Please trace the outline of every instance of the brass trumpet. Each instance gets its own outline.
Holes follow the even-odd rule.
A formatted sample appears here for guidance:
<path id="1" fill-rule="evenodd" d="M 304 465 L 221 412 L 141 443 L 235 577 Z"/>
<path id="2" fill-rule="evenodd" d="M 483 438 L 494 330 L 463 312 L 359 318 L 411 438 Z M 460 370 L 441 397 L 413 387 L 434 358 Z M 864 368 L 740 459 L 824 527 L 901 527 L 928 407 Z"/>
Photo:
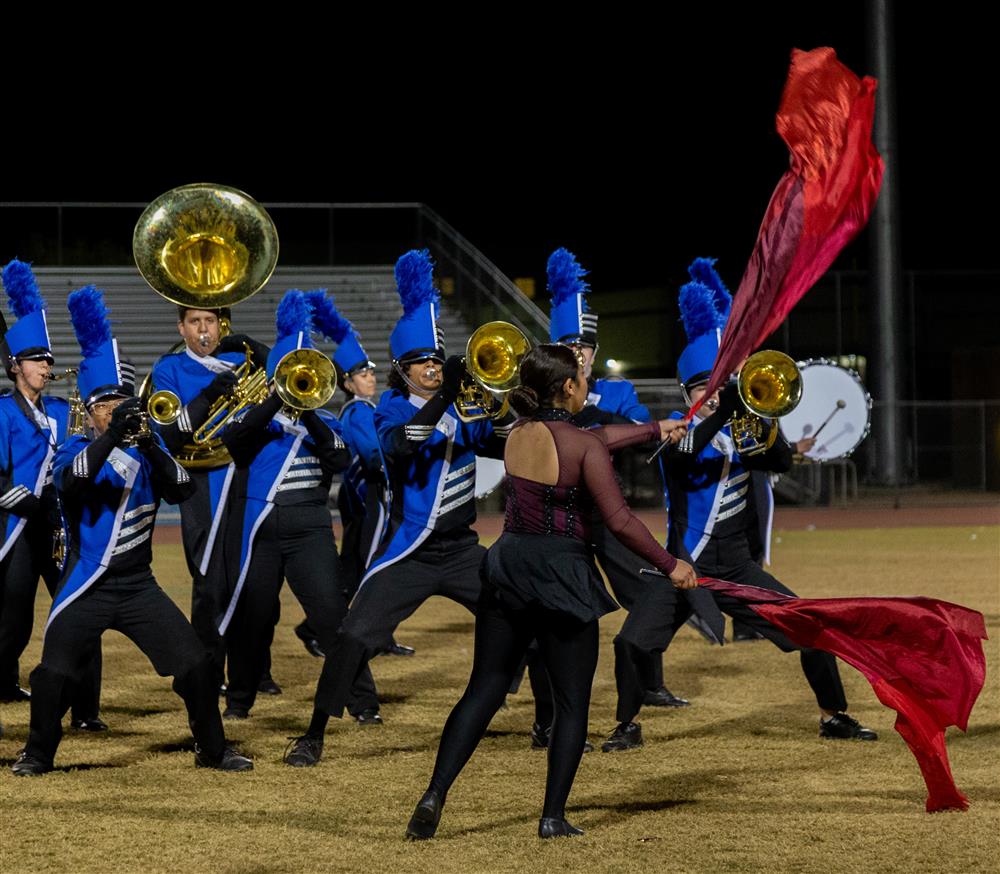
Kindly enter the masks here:
<path id="1" fill-rule="evenodd" d="M 467 422 L 490 418 L 501 418 L 508 410 L 507 393 L 519 384 L 519 365 L 532 346 L 526 335 L 513 325 L 504 321 L 493 321 L 483 325 L 472 334 L 467 344 L 465 360 L 468 373 L 463 382 L 455 407 L 461 420 Z"/>
<path id="2" fill-rule="evenodd" d="M 774 444 L 778 435 L 777 419 L 791 412 L 801 400 L 802 390 L 801 372 L 795 363 L 787 354 L 774 350 L 762 350 L 749 357 L 741 369 L 737 378 L 739 395 L 748 412 L 733 417 L 730 423 L 731 433 L 738 452 L 743 455 L 752 455 L 764 452 Z M 771 425 L 765 436 L 765 419 Z"/>

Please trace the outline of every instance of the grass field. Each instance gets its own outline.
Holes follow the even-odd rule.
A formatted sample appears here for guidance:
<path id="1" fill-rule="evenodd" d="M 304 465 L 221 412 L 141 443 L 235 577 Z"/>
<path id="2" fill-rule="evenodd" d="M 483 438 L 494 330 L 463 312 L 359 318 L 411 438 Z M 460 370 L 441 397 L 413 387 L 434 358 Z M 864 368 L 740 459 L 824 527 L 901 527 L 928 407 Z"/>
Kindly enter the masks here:
<path id="1" fill-rule="evenodd" d="M 333 720 L 320 767 L 298 771 L 280 763 L 286 736 L 302 733 L 320 663 L 306 655 L 291 631 L 302 611 L 286 596 L 274 647 L 274 675 L 285 691 L 281 697 L 259 699 L 249 722 L 226 725 L 235 743 L 256 758 L 254 773 L 228 775 L 194 769 L 182 704 L 129 641 L 111 632 L 104 639 L 104 717 L 113 730 L 103 737 L 68 733 L 58 753 L 57 771 L 37 780 L 0 774 L 0 871 L 153 872 L 450 872 L 532 870 L 569 871 L 996 872 L 1000 845 L 1000 691 L 995 674 L 1000 623 L 1000 529 L 994 526 L 778 532 L 774 573 L 804 596 L 927 594 L 958 602 L 987 614 L 987 685 L 972 716 L 969 734 L 949 732 L 949 750 L 956 781 L 973 803 L 968 813 L 924 814 L 924 786 L 913 758 L 862 676 L 843 666 L 852 714 L 882 734 L 875 744 L 822 742 L 817 738 L 816 711 L 796 659 L 763 642 L 711 648 L 685 628 L 666 657 L 667 685 L 694 702 L 685 710 L 645 710 L 640 716 L 647 745 L 640 751 L 585 756 L 570 801 L 569 819 L 587 831 L 583 839 L 540 842 L 534 836 L 543 790 L 545 755 L 528 749 L 533 705 L 525 687 L 496 718 L 474 758 L 452 790 L 436 840 L 412 845 L 402 839 L 406 821 L 429 776 L 441 726 L 468 679 L 472 618 L 450 602 L 434 598 L 400 629 L 398 638 L 419 650 L 414 658 L 379 657 L 373 664 L 387 724 L 377 729 Z M 620 611 L 605 618 L 591 717 L 591 738 L 598 743 L 615 726 L 611 639 L 624 617 Z M 28 706 L 3 705 L 0 764 L 9 765 L 27 737 Z M 179 604 L 187 605 L 179 546 L 157 547 L 156 574 Z M 24 680 L 41 653 L 37 633 L 21 665 Z M 38 599 L 38 628 L 48 604 Z"/>

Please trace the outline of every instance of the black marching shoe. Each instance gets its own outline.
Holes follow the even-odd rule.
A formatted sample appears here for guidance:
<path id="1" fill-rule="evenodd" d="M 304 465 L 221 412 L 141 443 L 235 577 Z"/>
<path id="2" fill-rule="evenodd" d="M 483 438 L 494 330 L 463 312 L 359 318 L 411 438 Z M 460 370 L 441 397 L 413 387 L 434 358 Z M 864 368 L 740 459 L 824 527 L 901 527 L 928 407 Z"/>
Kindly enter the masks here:
<path id="1" fill-rule="evenodd" d="M 282 688 L 275 682 L 268 672 L 260 681 L 258 687 L 258 692 L 274 696 L 281 695 L 283 692 Z"/>
<path id="2" fill-rule="evenodd" d="M 643 741 L 640 724 L 632 722 L 623 722 L 618 725 L 608 739 L 602 746 L 602 752 L 620 751 L 642 747 Z"/>
<path id="3" fill-rule="evenodd" d="M 394 638 L 392 642 L 385 652 L 389 655 L 400 656 L 413 656 L 415 653 L 415 648 L 398 643 Z"/>
<path id="4" fill-rule="evenodd" d="M 109 730 L 109 726 L 102 720 L 98 717 L 94 717 L 89 719 L 72 719 L 70 724 L 73 729 L 90 732 L 105 732 Z"/>
<path id="5" fill-rule="evenodd" d="M 410 840 L 425 840 L 434 837 L 441 815 L 443 804 L 437 792 L 429 789 L 423 796 L 416 807 L 407 826 L 406 837 Z"/>
<path id="6" fill-rule="evenodd" d="M 560 837 L 572 837 L 584 835 L 584 831 L 572 825 L 562 818 L 544 817 L 539 820 L 538 835 L 540 839 L 546 839 Z"/>
<path id="7" fill-rule="evenodd" d="M 31 697 L 31 693 L 16 683 L 11 686 L 9 686 L 0 691 L 0 702 L 9 703 L 17 703 L 30 701 Z"/>
<path id="8" fill-rule="evenodd" d="M 548 748 L 551 731 L 551 725 L 543 728 L 539 723 L 534 723 L 531 732 L 531 749 L 546 749 Z M 583 746 L 583 753 L 589 753 L 594 751 L 593 745 L 586 739 Z"/>
<path id="9" fill-rule="evenodd" d="M 676 696 L 668 689 L 663 685 L 659 689 L 651 690 L 646 690 L 643 702 L 644 706 L 671 707 L 683 707 L 690 706 L 690 701 Z"/>
<path id="10" fill-rule="evenodd" d="M 845 713 L 838 713 L 829 719 L 820 721 L 819 737 L 826 739 L 849 739 L 869 741 L 878 740 L 878 734 L 873 730 L 863 726 L 856 720 Z"/>
<path id="11" fill-rule="evenodd" d="M 290 742 L 283 756 L 284 764 L 294 767 L 312 767 L 318 764 L 321 758 L 323 749 L 323 738 L 316 738 L 306 735 L 302 736 L 289 738 Z"/>
<path id="12" fill-rule="evenodd" d="M 383 725 L 383 721 L 378 710 L 373 708 L 368 708 L 357 714 L 353 714 L 354 718 L 359 726 L 379 726 Z"/>
<path id="13" fill-rule="evenodd" d="M 222 714 L 222 718 L 226 720 L 245 720 L 249 718 L 249 711 L 244 708 L 236 706 L 227 706 Z"/>
<path id="14" fill-rule="evenodd" d="M 302 642 L 307 652 L 311 655 L 318 658 L 325 658 L 325 654 L 320 645 L 318 639 L 312 636 L 304 622 L 295 627 L 294 631 L 296 635 Z"/>
<path id="15" fill-rule="evenodd" d="M 40 776 L 52 770 L 52 766 L 39 758 L 30 755 L 23 749 L 18 755 L 11 767 L 11 772 L 16 776 Z"/>
<path id="16" fill-rule="evenodd" d="M 225 747 L 221 755 L 217 758 L 210 757 L 195 745 L 195 766 L 201 768 L 209 768 L 226 772 L 241 772 L 253 770 L 253 760 L 239 753 L 230 747 Z"/>

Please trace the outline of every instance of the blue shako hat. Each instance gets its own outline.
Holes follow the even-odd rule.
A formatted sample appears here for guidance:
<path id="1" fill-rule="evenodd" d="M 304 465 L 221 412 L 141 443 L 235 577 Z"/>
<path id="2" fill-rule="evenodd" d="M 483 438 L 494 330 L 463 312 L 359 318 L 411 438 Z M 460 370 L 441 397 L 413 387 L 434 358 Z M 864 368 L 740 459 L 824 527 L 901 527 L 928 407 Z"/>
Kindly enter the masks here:
<path id="1" fill-rule="evenodd" d="M 717 356 L 723 330 L 728 320 L 732 305 L 732 296 L 714 268 L 715 259 L 696 258 L 687 269 L 692 280 L 681 287 L 679 294 L 679 307 L 689 343 L 678 358 L 678 378 L 683 387 L 689 388 L 704 382 L 709 378 Z"/>
<path id="2" fill-rule="evenodd" d="M 356 370 L 375 367 L 360 343 L 360 339 L 350 322 L 339 314 L 332 298 L 327 296 L 326 289 L 319 289 L 305 293 L 312 313 L 312 320 L 316 331 L 332 341 L 338 344 L 333 360 L 343 373 L 349 375 Z"/>
<path id="3" fill-rule="evenodd" d="M 81 349 L 82 358 L 77 379 L 77 384 L 81 399 L 88 408 L 102 398 L 111 396 L 122 397 L 133 397 L 135 387 L 135 370 L 133 365 L 121 357 L 117 342 L 113 337 L 108 319 L 109 312 L 104 304 L 103 293 L 92 284 L 70 293 L 67 303 L 74 331 Z"/>
<path id="4" fill-rule="evenodd" d="M 300 290 L 293 289 L 286 292 L 279 303 L 276 312 L 276 341 L 267 359 L 266 372 L 269 380 L 273 378 L 276 367 L 286 354 L 300 348 L 316 348 L 309 335 L 313 327 L 312 313 L 306 293 Z"/>
<path id="5" fill-rule="evenodd" d="M 398 291 L 404 312 L 390 335 L 390 353 L 395 362 L 403 363 L 424 357 L 436 357 L 444 361 L 446 357 L 443 333 L 438 324 L 440 305 L 440 296 L 433 284 L 433 262 L 427 249 L 415 250 L 409 251 L 399 258 L 395 266 L 395 277 Z"/>
<path id="6" fill-rule="evenodd" d="M 8 297 L 10 309 L 18 321 L 7 330 L 4 337 L 10 358 L 54 361 L 51 351 L 51 342 L 47 331 L 46 314 L 46 304 L 41 295 L 30 265 L 14 258 L 2 270 L 2 282 Z"/>
<path id="7" fill-rule="evenodd" d="M 597 314 L 589 311 L 585 296 L 591 289 L 583 278 L 588 273 L 577 261 L 574 255 L 565 248 L 559 248 L 550 255 L 547 264 L 548 289 L 551 294 L 550 321 L 550 338 L 553 343 L 579 343 L 597 347 Z"/>

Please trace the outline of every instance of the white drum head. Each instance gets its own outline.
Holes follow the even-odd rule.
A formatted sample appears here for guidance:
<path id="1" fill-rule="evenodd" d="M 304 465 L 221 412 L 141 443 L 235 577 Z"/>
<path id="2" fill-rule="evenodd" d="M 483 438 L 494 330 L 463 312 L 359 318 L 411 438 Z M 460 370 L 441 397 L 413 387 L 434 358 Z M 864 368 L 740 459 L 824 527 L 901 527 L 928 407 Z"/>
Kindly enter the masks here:
<path id="1" fill-rule="evenodd" d="M 829 461 L 849 456 L 866 437 L 870 426 L 871 399 L 857 373 L 829 361 L 810 361 L 799 364 L 803 381 L 802 400 L 793 411 L 779 420 L 782 435 L 791 444 L 819 433 L 815 445 L 804 455 L 814 461 Z"/>

